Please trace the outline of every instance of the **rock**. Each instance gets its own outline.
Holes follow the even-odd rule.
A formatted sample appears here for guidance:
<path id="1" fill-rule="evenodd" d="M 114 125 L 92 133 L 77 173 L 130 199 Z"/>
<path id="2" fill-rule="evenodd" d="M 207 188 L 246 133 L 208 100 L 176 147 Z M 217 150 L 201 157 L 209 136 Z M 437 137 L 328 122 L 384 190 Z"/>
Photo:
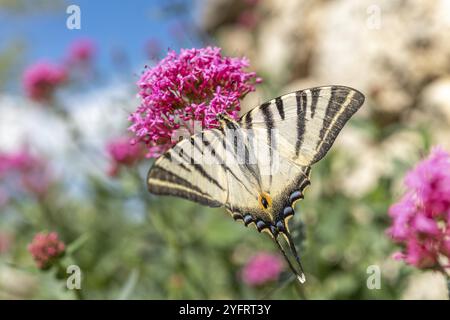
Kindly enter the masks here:
<path id="1" fill-rule="evenodd" d="M 409 281 L 406 289 L 403 294 L 402 299 L 409 300 L 444 300 L 448 299 L 446 281 L 443 275 L 439 273 L 431 271 L 424 272 L 416 272 L 409 277 Z"/>
<path id="2" fill-rule="evenodd" d="M 421 108 L 424 112 L 432 114 L 434 118 L 438 121 L 443 121 L 445 125 L 450 125 L 450 76 L 446 76 L 438 79 L 425 87 L 421 96 L 421 103 L 420 101 Z"/>

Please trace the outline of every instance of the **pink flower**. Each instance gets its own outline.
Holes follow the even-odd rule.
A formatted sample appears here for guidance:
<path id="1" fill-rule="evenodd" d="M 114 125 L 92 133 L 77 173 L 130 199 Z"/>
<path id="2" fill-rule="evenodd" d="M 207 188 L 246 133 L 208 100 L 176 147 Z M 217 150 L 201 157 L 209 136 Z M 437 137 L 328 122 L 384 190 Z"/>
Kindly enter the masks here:
<path id="1" fill-rule="evenodd" d="M 36 234 L 33 240 L 28 246 L 28 250 L 32 256 L 35 261 L 38 268 L 43 269 L 48 269 L 56 259 L 60 257 L 64 254 L 65 250 L 65 244 L 59 240 L 58 234 L 56 232 L 52 232 L 48 233 L 43 232 Z"/>
<path id="2" fill-rule="evenodd" d="M 32 65 L 26 69 L 23 75 L 22 83 L 27 96 L 34 101 L 44 102 L 52 99 L 55 89 L 63 84 L 67 78 L 66 70 L 62 67 L 48 62 L 42 61 Z"/>
<path id="3" fill-rule="evenodd" d="M 84 64 L 89 63 L 92 59 L 96 51 L 94 42 L 89 39 L 80 39 L 73 42 L 69 48 L 67 60 L 69 64 L 80 64 L 80 63 Z"/>
<path id="4" fill-rule="evenodd" d="M 408 191 L 399 202 L 391 206 L 389 213 L 392 219 L 392 226 L 387 230 L 392 239 L 404 247 L 403 251 L 395 254 L 395 259 L 402 259 L 407 263 L 420 268 L 437 268 L 441 269 L 449 267 L 440 264 L 440 256 L 450 258 L 450 162 L 450 154 L 439 148 L 434 148 L 429 157 L 421 162 L 406 175 L 405 182 Z"/>
<path id="5" fill-rule="evenodd" d="M 3 200 L 5 202 L 12 197 L 20 197 L 22 192 L 29 193 L 41 198 L 45 196 L 52 182 L 52 178 L 47 165 L 44 160 L 33 155 L 25 149 L 16 152 L 8 153 L 0 153 L 0 206 Z"/>
<path id="6" fill-rule="evenodd" d="M 449 154 L 442 149 L 436 147 L 428 159 L 418 164 L 415 169 L 408 173 L 405 180 L 406 185 L 415 192 L 422 201 L 427 204 L 426 208 L 429 212 L 430 215 L 441 214 L 448 211 L 450 207 L 450 175 L 449 170 L 450 166 L 449 159 Z"/>
<path id="7" fill-rule="evenodd" d="M 144 143 L 147 147 L 149 157 L 157 157 L 178 142 L 172 137 L 176 130 L 183 128 L 194 134 L 194 122 L 199 122 L 204 130 L 219 126 L 215 116 L 221 112 L 237 119 L 240 108 L 240 100 L 248 93 L 255 90 L 255 84 L 261 81 L 254 72 L 245 72 L 244 70 L 249 64 L 246 59 L 223 57 L 219 48 L 208 47 L 200 49 L 182 49 L 179 55 L 173 51 L 169 51 L 167 57 L 160 61 L 155 67 L 145 70 L 138 83 L 140 90 L 141 103 L 135 112 L 130 115 L 129 119 L 132 123 L 129 129 L 136 135 L 135 142 Z"/>
<path id="8" fill-rule="evenodd" d="M 259 253 L 251 258 L 244 267 L 241 275 L 243 280 L 247 285 L 252 286 L 259 286 L 269 282 L 277 280 L 283 268 L 283 262 L 279 256 L 268 253 Z"/>
<path id="9" fill-rule="evenodd" d="M 414 216 L 416 208 L 414 196 L 410 193 L 407 193 L 399 202 L 391 206 L 389 210 L 389 216 L 393 219 L 391 228 L 388 231 L 392 237 L 398 241 L 406 240 L 409 234 L 409 226 L 408 224 L 412 217 Z"/>
<path id="10" fill-rule="evenodd" d="M 108 143 L 107 150 L 110 156 L 112 163 L 110 168 L 108 172 L 110 176 L 116 176 L 119 172 L 120 166 L 127 166 L 129 167 L 134 165 L 138 162 L 143 158 L 144 154 L 143 150 L 140 145 L 133 144 L 128 138 L 119 138 Z"/>

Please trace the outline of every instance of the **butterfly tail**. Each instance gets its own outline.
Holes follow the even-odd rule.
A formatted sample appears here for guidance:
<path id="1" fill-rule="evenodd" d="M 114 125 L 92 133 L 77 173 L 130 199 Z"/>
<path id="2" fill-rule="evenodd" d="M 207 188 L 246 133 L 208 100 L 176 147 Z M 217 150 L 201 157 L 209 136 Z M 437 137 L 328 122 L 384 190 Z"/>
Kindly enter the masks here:
<path id="1" fill-rule="evenodd" d="M 299 257 L 295 246 L 289 233 L 290 232 L 280 232 L 274 239 L 276 243 L 286 260 L 289 266 L 296 276 L 300 283 L 305 283 L 306 279 L 301 262 Z"/>

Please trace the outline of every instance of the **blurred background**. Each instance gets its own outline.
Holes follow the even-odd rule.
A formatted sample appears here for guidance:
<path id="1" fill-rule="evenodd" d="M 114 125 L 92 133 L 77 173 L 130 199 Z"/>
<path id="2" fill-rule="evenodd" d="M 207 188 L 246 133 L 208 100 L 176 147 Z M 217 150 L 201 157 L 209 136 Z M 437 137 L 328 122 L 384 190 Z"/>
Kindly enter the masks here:
<path id="1" fill-rule="evenodd" d="M 391 222 L 387 210 L 403 193 L 403 175 L 436 144 L 450 151 L 450 2 L 445 0 L 420 1 L 416 0 L 272 0 L 136 1 L 125 3 L 113 1 L 0 1 L 0 299 L 237 299 L 386 299 L 447 298 L 445 280 L 440 274 L 416 270 L 390 258 L 396 247 L 385 233 Z M 253 256 L 263 255 L 278 259 L 278 252 L 268 237 L 233 221 L 223 209 L 211 209 L 180 199 L 152 196 L 146 191 L 145 178 L 153 160 L 134 156 L 120 144 L 128 135 L 128 115 L 139 106 L 137 82 L 145 66 L 151 67 L 166 55 L 167 49 L 203 47 L 208 45 L 220 46 L 224 55 L 249 57 L 251 67 L 264 81 L 243 100 L 243 112 L 280 94 L 317 85 L 338 84 L 351 86 L 366 94 L 366 103 L 340 135 L 328 156 L 315 167 L 305 200 L 296 205 L 297 214 L 291 221 L 291 229 L 300 247 L 308 281 L 302 286 L 289 280 L 290 272 L 283 264 L 280 275 L 263 283 L 254 283 L 244 276 Z M 81 294 L 67 289 L 65 279 L 55 267 L 45 271 L 37 267 L 27 247 L 38 232 L 56 232 L 67 249 L 61 264 L 77 264 L 82 272 Z M 79 5 L 81 16 L 81 29 L 68 29 L 66 8 L 73 4 Z M 31 91 L 37 70 L 46 70 L 54 87 Z M 368 289 L 368 266 L 379 266 L 381 273 L 381 289 Z"/>

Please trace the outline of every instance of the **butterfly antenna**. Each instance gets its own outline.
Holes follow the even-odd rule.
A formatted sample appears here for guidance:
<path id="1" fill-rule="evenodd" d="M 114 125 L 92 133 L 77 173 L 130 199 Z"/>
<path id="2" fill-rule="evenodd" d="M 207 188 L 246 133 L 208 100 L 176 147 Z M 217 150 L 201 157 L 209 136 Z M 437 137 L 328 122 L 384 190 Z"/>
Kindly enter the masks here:
<path id="1" fill-rule="evenodd" d="M 274 239 L 280 250 L 288 263 L 289 266 L 296 276 L 300 283 L 305 283 L 306 279 L 301 262 L 299 257 L 295 246 L 289 233 L 287 232 L 280 232 Z"/>

